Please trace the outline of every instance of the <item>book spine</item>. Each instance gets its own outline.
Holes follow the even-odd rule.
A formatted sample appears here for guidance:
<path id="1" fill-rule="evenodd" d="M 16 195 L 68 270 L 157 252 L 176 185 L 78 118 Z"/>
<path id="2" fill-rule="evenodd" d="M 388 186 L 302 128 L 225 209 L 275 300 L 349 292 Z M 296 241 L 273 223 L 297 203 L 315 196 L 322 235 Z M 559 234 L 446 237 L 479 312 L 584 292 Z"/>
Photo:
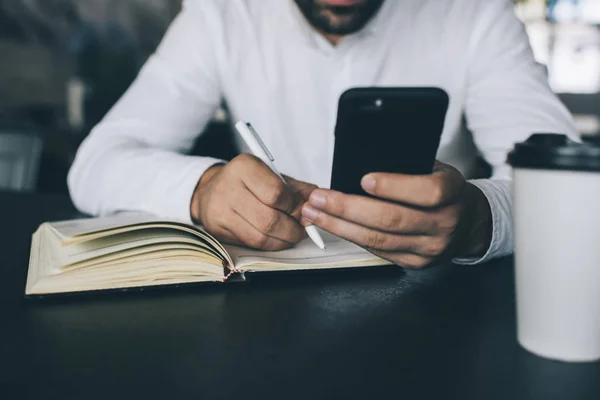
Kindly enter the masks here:
<path id="1" fill-rule="evenodd" d="M 236 274 L 240 274 L 243 275 L 243 271 L 235 268 L 229 270 L 228 274 L 223 277 L 221 281 L 225 282 L 232 276 Z"/>

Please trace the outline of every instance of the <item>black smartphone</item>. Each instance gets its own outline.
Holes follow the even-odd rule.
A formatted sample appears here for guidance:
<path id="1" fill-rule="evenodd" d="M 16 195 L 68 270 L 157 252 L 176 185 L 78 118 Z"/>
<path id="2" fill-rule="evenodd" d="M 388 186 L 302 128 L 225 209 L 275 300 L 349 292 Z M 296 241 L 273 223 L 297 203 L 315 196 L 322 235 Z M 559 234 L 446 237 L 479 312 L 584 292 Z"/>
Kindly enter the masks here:
<path id="1" fill-rule="evenodd" d="M 432 172 L 444 125 L 449 102 L 448 94 L 443 89 L 430 87 L 400 88 L 389 87 L 383 88 L 373 87 L 371 88 L 353 88 L 346 91 L 340 96 L 335 134 L 335 146 L 331 184 L 331 188 L 349 194 L 369 195 L 361 188 L 361 181 L 364 175 L 373 172 L 383 172 L 426 175 Z"/>

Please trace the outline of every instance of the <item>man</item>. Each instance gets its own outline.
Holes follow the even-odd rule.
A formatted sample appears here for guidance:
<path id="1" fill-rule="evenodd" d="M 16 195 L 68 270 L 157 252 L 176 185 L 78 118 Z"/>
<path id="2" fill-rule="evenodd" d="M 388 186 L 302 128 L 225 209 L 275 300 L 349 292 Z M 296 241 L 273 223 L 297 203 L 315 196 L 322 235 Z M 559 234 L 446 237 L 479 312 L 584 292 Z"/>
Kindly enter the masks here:
<path id="1" fill-rule="evenodd" d="M 570 115 L 550 91 L 542 68 L 535 63 L 522 25 L 517 19 L 508 0 L 188 0 L 154 56 L 148 62 L 131 88 L 83 144 L 68 178 L 75 205 L 87 212 L 99 215 L 120 210 L 139 210 L 199 223 L 221 240 L 267 250 L 288 248 L 304 238 L 303 224 L 312 224 L 354 242 L 402 267 L 418 268 L 451 258 L 460 263 L 477 263 L 512 252 L 511 193 L 506 154 L 515 142 L 526 139 L 532 132 L 558 132 L 576 135 Z M 377 199 L 345 195 L 303 183 L 310 182 L 327 189 L 331 173 L 337 100 L 344 90 L 358 86 L 438 86 L 448 91 L 451 100 L 435 169 L 431 177 L 374 173 L 363 178 L 362 186 Z M 223 98 L 235 120 L 250 120 L 273 153 L 281 171 L 291 177 L 289 190 L 267 167 L 255 158 L 244 154 L 229 162 L 185 155 Z M 494 167 L 494 179 L 467 182 L 477 151 Z M 473 136 L 463 129 L 464 120 Z"/>

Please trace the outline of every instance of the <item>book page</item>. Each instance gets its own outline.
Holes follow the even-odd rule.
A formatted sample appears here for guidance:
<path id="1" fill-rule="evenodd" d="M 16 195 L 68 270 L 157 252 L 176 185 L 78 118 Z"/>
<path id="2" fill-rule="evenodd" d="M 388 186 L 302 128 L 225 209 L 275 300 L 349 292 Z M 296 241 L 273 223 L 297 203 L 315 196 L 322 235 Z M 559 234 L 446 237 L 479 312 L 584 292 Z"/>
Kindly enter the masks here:
<path id="1" fill-rule="evenodd" d="M 150 229 L 136 230 L 119 235 L 112 235 L 112 231 L 102 237 L 65 246 L 60 237 L 50 224 L 43 224 L 33 236 L 30 261 L 27 279 L 26 290 L 27 295 L 137 287 L 210 281 L 217 282 L 222 281 L 226 275 L 224 261 L 215 250 L 191 232 L 180 231 L 176 229 Z"/>
<path id="2" fill-rule="evenodd" d="M 65 237 L 71 237 L 85 235 L 98 232 L 111 230 L 126 226 L 153 223 L 157 222 L 180 223 L 176 221 L 171 221 L 159 218 L 150 214 L 142 213 L 131 213 L 121 213 L 99 218 L 88 218 L 49 223 L 59 234 Z"/>
<path id="3" fill-rule="evenodd" d="M 196 236 L 183 231 L 171 229 L 144 229 L 115 235 L 111 235 L 93 240 L 60 247 L 58 250 L 63 264 L 67 266 L 91 259 L 134 249 L 147 250 L 162 244 L 169 244 L 174 248 L 181 244 L 191 245 L 200 252 L 211 255 L 217 260 L 222 260 L 219 254 Z"/>
<path id="4" fill-rule="evenodd" d="M 188 224 L 180 221 L 161 218 L 150 214 L 126 212 L 103 217 L 54 222 L 43 224 L 49 227 L 60 240 L 63 246 L 72 246 L 113 236 L 117 242 L 122 241 L 133 232 L 138 231 L 137 235 L 141 237 L 152 236 L 152 231 L 159 231 L 164 232 L 164 236 L 173 236 L 192 235 L 198 238 L 193 240 L 198 246 L 207 250 L 218 258 L 226 261 L 228 266 L 233 266 L 233 262 L 221 244 L 200 226 Z"/>
<path id="5" fill-rule="evenodd" d="M 293 248 L 277 252 L 264 252 L 233 246 L 225 246 L 226 250 L 230 253 L 237 269 L 244 271 L 273 270 L 308 269 L 360 266 L 385 265 L 391 263 L 374 255 L 354 244 L 326 232 L 320 231 L 326 246 L 326 250 L 321 250 L 309 239 L 304 240 Z"/>

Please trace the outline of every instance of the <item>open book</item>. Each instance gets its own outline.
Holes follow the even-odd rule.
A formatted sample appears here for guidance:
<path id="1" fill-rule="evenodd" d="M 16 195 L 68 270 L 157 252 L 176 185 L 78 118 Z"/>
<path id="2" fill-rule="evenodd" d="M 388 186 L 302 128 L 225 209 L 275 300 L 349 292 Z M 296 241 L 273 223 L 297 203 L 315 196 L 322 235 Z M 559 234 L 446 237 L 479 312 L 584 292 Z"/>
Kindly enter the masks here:
<path id="1" fill-rule="evenodd" d="M 225 281 L 234 275 L 244 278 L 244 272 L 363 267 L 390 264 L 353 244 L 323 232 L 323 238 L 328 249 L 324 252 L 307 239 L 291 249 L 278 252 L 263 252 L 222 244 L 200 227 L 173 221 L 161 220 L 147 214 L 118 214 L 110 217 L 75 220 L 42 224 L 33 236 L 26 288 L 26 295 L 38 295 L 179 284 L 196 282 Z"/>

